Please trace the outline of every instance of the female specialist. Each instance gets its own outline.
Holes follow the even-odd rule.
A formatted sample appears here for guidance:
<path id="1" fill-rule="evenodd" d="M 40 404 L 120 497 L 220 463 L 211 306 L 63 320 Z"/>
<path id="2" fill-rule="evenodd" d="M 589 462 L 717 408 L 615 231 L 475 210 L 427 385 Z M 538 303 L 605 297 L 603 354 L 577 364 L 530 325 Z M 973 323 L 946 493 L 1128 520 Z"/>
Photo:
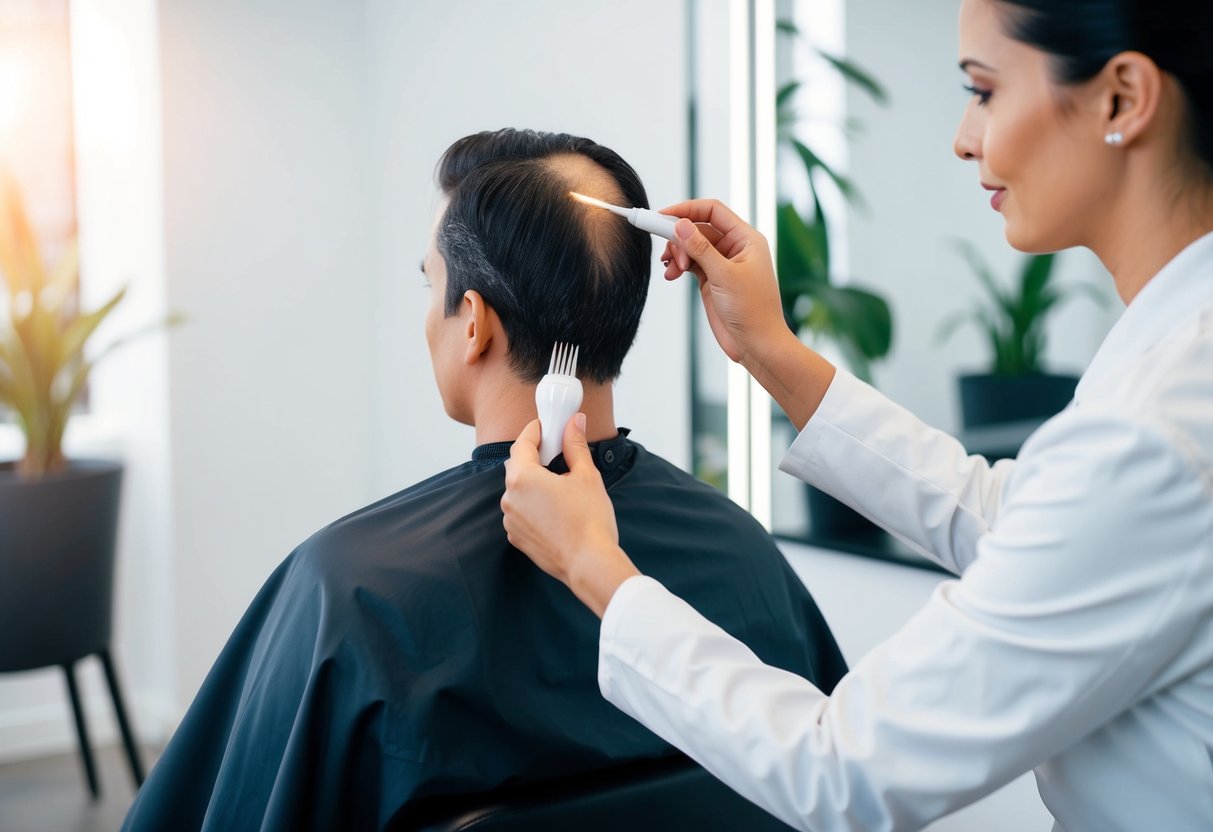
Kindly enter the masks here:
<path id="1" fill-rule="evenodd" d="M 1043 800 L 1064 830 L 1213 830 L 1213 48 L 1213 3 L 1172 0 L 962 0 L 959 55 L 973 94 L 955 138 L 956 155 L 976 163 L 1013 248 L 1036 253 L 1086 245 L 1102 259 L 1127 307 L 1081 379 L 1073 404 L 1037 430 L 1014 460 L 990 465 L 798 342 L 783 322 L 767 241 L 718 202 L 688 201 L 665 210 L 681 218 L 666 277 L 695 272 L 714 335 L 729 357 L 747 367 L 801 430 L 780 467 L 841 499 L 956 573 L 901 630 L 861 659 L 828 698 L 804 680 L 769 666 L 633 566 L 619 546 L 610 504 L 575 418 L 564 436 L 570 473 L 560 477 L 537 465 L 538 422 L 530 424 L 513 447 L 502 505 L 509 539 L 601 616 L 599 679 L 605 697 L 682 749 L 735 789 L 791 824 L 812 830 L 919 828 L 1033 769 Z"/>

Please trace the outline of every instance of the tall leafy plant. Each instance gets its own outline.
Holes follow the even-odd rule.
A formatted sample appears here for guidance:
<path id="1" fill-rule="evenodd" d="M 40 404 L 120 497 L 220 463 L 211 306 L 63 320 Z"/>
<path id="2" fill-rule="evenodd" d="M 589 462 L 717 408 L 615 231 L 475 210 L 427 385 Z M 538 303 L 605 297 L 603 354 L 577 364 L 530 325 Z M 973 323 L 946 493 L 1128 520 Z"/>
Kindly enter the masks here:
<path id="1" fill-rule="evenodd" d="M 8 173 L 0 170 L 0 271 L 5 291 L 0 294 L 0 404 L 12 411 L 26 442 L 24 454 L 15 467 L 19 476 L 37 478 L 67 468 L 61 444 L 73 409 L 84 390 L 91 371 L 100 359 L 145 330 L 114 341 L 94 356 L 86 355 L 86 347 L 100 325 L 125 297 L 125 286 L 94 311 L 81 312 L 78 301 L 79 261 L 74 241 L 53 268 L 44 263 L 18 186 Z M 175 316 L 164 323 L 175 323 Z"/>
<path id="2" fill-rule="evenodd" d="M 803 215 L 790 200 L 781 200 L 778 208 L 776 234 L 777 272 L 785 317 L 794 330 L 806 330 L 835 344 L 858 377 L 871 380 L 871 363 L 889 354 L 893 337 L 893 321 L 889 304 L 878 293 L 854 284 L 838 285 L 832 280 L 828 222 L 818 191 L 823 178 L 849 201 L 860 205 L 861 197 L 851 181 L 833 169 L 795 134 L 794 127 L 801 120 L 792 105 L 803 82 L 793 79 L 779 88 L 776 101 L 779 142 L 797 161 L 810 189 L 813 205 L 811 215 Z M 853 63 L 817 50 L 820 56 L 853 85 L 881 104 L 887 103 L 887 93 L 871 75 Z M 800 37 L 796 27 L 788 21 L 779 21 L 779 31 L 789 37 Z"/>
<path id="3" fill-rule="evenodd" d="M 1056 254 L 1032 255 L 1025 256 L 1013 288 L 1000 288 L 991 269 L 976 247 L 968 241 L 958 240 L 955 244 L 962 257 L 968 262 L 985 294 L 971 309 L 955 313 L 941 323 L 937 335 L 939 342 L 949 340 L 962 325 L 973 324 L 980 329 L 991 351 L 990 374 L 1005 377 L 1023 376 L 1041 373 L 1047 333 L 1046 326 L 1049 316 L 1070 298 L 1085 294 L 1102 306 L 1107 304 L 1107 297 L 1094 285 L 1080 283 L 1061 288 L 1053 282 Z"/>

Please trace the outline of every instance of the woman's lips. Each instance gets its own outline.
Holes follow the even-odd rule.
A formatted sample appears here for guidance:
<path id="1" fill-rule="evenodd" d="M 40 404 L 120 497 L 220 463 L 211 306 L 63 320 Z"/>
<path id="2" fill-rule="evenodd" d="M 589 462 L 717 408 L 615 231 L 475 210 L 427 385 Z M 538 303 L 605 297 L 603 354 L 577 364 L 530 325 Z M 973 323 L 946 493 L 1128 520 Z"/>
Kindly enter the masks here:
<path id="1" fill-rule="evenodd" d="M 983 188 L 993 192 L 991 199 L 991 204 L 994 210 L 998 211 L 1005 197 L 1006 189 L 988 185 L 983 183 Z"/>

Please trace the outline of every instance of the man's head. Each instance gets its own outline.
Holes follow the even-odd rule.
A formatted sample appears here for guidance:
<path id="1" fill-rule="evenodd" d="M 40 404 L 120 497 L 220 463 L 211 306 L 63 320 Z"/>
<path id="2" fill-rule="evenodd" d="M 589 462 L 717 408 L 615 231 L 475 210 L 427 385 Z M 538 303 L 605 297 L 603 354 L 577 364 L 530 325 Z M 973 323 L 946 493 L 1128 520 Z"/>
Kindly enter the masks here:
<path id="1" fill-rule="evenodd" d="M 545 373 L 555 341 L 571 342 L 580 346 L 579 374 L 586 382 L 604 384 L 618 376 L 624 358 L 634 339 L 647 293 L 652 245 L 650 237 L 608 212 L 579 203 L 568 195 L 574 190 L 622 205 L 647 207 L 647 196 L 637 174 L 618 154 L 590 140 L 570 135 L 508 129 L 475 134 L 456 141 L 439 161 L 437 179 L 443 195 L 425 271 L 442 291 L 427 319 L 427 337 L 441 388 L 446 374 L 466 362 L 465 328 L 455 332 L 449 319 L 482 307 L 497 318 L 505 335 L 508 366 L 520 381 L 535 382 Z M 442 395 L 452 416 L 466 420 L 452 403 L 445 388 Z"/>

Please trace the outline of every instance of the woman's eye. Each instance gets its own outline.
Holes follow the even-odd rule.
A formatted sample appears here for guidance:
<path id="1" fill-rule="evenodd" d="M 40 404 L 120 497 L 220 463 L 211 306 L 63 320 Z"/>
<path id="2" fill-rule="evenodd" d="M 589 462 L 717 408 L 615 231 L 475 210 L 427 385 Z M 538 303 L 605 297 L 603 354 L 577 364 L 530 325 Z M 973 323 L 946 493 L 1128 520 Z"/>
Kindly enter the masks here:
<path id="1" fill-rule="evenodd" d="M 992 90 L 982 89 L 972 85 L 968 85 L 963 88 L 973 96 L 977 96 L 979 100 L 978 102 L 979 106 L 985 106 L 988 102 L 992 94 Z"/>

